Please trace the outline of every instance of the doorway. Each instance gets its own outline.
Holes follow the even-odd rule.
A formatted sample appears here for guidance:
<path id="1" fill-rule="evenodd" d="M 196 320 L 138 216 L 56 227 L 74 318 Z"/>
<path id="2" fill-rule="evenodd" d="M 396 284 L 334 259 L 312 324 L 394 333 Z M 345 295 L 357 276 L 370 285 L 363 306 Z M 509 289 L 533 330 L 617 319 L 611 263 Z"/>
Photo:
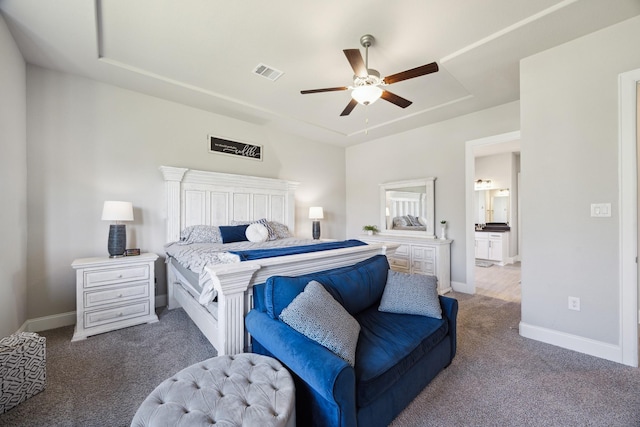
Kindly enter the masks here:
<path id="1" fill-rule="evenodd" d="M 511 300 L 515 299 L 520 303 L 519 289 L 514 290 L 510 283 L 519 287 L 519 283 L 513 283 L 513 277 L 520 275 L 519 250 L 516 260 L 517 264 L 513 264 L 509 270 L 503 266 L 493 264 L 489 267 L 480 267 L 476 265 L 476 232 L 475 227 L 477 214 L 474 201 L 476 196 L 475 189 L 476 168 L 475 163 L 477 155 L 486 155 L 509 152 L 519 152 L 520 131 L 516 131 L 475 140 L 467 141 L 465 155 L 466 185 L 466 244 L 467 252 L 466 275 L 467 279 L 464 289 L 459 289 L 460 291 L 473 294 L 479 293 L 494 297 L 503 295 L 504 299 Z M 514 239 L 519 247 L 519 225 Z M 519 206 L 520 195 L 517 190 L 514 195 Z M 495 268 L 495 271 L 477 270 L 481 268 Z M 519 208 L 516 220 L 519 224 Z"/>

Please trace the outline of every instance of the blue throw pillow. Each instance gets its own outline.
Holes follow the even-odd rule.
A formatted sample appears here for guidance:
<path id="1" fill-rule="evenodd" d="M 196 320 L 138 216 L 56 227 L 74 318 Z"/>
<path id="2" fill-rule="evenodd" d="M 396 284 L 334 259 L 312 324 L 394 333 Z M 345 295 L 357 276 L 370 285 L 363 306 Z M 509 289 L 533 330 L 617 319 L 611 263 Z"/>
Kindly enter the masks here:
<path id="1" fill-rule="evenodd" d="M 308 338 L 315 341 L 333 352 L 352 366 L 355 364 L 355 355 L 360 329 L 360 325 L 326 290 L 323 285 L 316 281 L 310 281 L 305 288 L 280 314 L 280 320 Z"/>
<path id="2" fill-rule="evenodd" d="M 405 314 L 411 314 L 427 316 L 438 319 L 442 319 L 442 311 L 437 290 L 437 277 L 417 274 L 411 274 L 390 270 L 388 274 L 387 280 L 378 311 Z"/>
<path id="3" fill-rule="evenodd" d="M 248 241 L 246 234 L 246 230 L 250 224 L 244 224 L 246 225 L 230 226 L 220 226 L 219 228 L 222 239 L 222 243 L 231 243 L 235 242 Z"/>

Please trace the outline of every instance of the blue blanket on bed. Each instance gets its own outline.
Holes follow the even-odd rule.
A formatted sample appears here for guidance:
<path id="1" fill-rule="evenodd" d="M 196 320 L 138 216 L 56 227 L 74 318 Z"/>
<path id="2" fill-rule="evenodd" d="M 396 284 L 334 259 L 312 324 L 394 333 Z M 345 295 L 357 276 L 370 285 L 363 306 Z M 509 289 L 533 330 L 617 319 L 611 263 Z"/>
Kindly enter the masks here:
<path id="1" fill-rule="evenodd" d="M 366 243 L 354 239 L 349 240 L 321 243 L 308 245 L 288 247 L 278 248 L 237 251 L 228 251 L 239 256 L 241 261 L 255 260 L 265 258 L 282 256 L 336 249 L 367 245 Z"/>

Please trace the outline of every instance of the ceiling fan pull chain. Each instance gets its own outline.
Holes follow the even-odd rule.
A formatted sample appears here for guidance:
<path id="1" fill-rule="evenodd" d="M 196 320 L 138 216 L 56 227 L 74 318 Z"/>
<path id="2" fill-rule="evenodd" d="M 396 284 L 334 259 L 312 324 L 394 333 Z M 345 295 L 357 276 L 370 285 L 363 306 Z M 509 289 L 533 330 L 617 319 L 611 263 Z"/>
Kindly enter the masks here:
<path id="1" fill-rule="evenodd" d="M 368 135 L 368 126 L 369 122 L 368 117 L 368 105 L 365 105 L 365 135 Z"/>

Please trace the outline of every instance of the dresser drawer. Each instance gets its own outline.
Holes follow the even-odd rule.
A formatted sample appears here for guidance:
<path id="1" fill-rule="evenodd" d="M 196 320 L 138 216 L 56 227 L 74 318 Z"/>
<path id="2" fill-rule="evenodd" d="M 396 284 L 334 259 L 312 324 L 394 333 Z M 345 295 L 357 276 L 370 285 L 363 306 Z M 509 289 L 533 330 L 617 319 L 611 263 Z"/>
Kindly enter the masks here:
<path id="1" fill-rule="evenodd" d="M 389 264 L 390 262 L 390 267 L 394 268 L 396 270 L 400 271 L 401 269 L 404 270 L 409 270 L 410 262 L 409 264 L 409 260 L 410 259 L 390 257 L 392 258 L 388 258 Z"/>
<path id="2" fill-rule="evenodd" d="M 409 250 L 409 246 L 405 245 L 400 245 L 396 250 L 394 254 L 394 257 L 403 258 L 409 258 L 410 251 Z"/>
<path id="3" fill-rule="evenodd" d="M 149 278 L 149 269 L 148 265 L 137 265 L 135 266 L 115 268 L 111 269 L 89 270 L 84 273 L 85 278 L 84 283 L 85 288 L 105 285 L 111 283 L 116 283 L 130 281 L 135 281 L 144 280 Z"/>
<path id="4" fill-rule="evenodd" d="M 114 303 L 124 302 L 141 298 L 145 298 L 149 296 L 149 282 L 139 282 L 120 287 L 103 290 L 88 291 L 84 292 L 84 307 L 89 308 Z"/>
<path id="5" fill-rule="evenodd" d="M 427 262 L 421 261 L 414 261 L 412 265 L 413 269 L 413 272 L 417 274 L 432 275 L 436 276 L 436 271 L 434 263 L 426 261 Z"/>
<path id="6" fill-rule="evenodd" d="M 84 328 L 90 328 L 110 323 L 117 322 L 137 317 L 147 316 L 150 312 L 150 305 L 148 300 L 133 304 L 100 310 L 84 312 Z"/>
<path id="7" fill-rule="evenodd" d="M 433 263 L 435 260 L 435 249 L 431 247 L 419 246 L 412 246 L 412 259 L 419 261 L 425 261 Z"/>

